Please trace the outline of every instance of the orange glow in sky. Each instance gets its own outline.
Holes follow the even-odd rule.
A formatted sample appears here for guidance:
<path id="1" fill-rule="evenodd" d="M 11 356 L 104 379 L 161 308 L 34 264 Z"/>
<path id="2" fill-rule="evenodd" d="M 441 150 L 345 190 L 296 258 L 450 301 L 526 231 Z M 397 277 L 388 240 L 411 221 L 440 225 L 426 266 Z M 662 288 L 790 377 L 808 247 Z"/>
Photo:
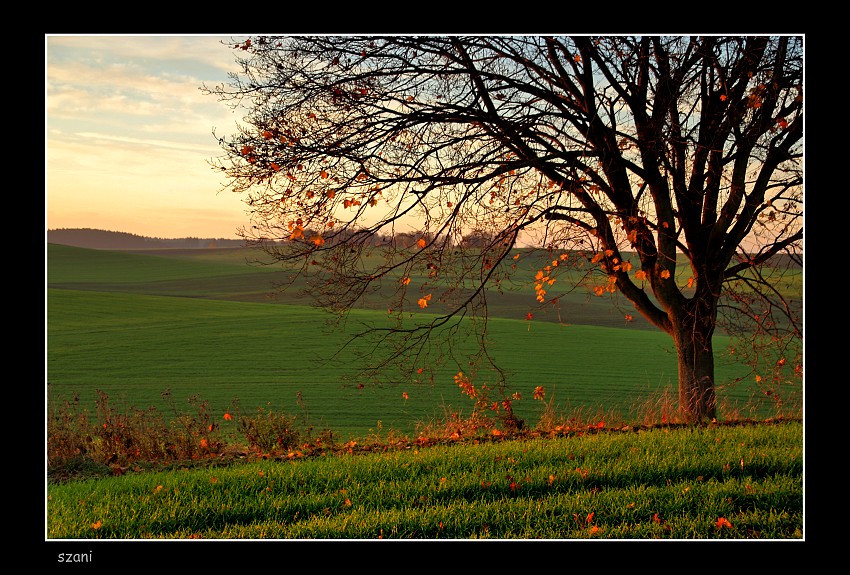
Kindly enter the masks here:
<path id="1" fill-rule="evenodd" d="M 213 86 L 227 81 L 227 73 L 236 71 L 230 36 L 61 36 L 45 36 L 45 151 L 46 157 L 45 228 L 95 228 L 163 238 L 196 237 L 237 238 L 237 228 L 248 223 L 244 204 L 235 193 L 224 190 L 225 178 L 207 163 L 222 153 L 212 132 L 222 136 L 234 133 L 241 116 L 213 97 L 199 91 L 202 84 Z"/>

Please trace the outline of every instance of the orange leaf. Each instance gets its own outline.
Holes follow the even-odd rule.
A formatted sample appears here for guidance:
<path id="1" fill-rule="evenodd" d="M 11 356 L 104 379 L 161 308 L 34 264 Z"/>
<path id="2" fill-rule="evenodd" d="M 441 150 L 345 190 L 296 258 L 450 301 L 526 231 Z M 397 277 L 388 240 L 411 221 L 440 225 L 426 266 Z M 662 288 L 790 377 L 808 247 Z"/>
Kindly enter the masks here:
<path id="1" fill-rule="evenodd" d="M 322 246 L 325 242 L 324 238 L 318 235 L 312 236 L 309 240 L 317 246 Z"/>
<path id="2" fill-rule="evenodd" d="M 232 420 L 232 415 L 229 413 L 225 413 L 223 416 L 224 419 L 227 420 Z"/>
<path id="3" fill-rule="evenodd" d="M 428 302 L 429 302 L 433 294 L 429 294 L 418 300 L 418 304 L 420 308 L 424 308 L 428 306 Z"/>
<path id="4" fill-rule="evenodd" d="M 423 248 L 426 246 L 426 242 L 424 238 L 420 238 L 417 242 L 417 244 L 419 248 Z"/>
<path id="5" fill-rule="evenodd" d="M 410 283 L 411 279 L 410 277 L 405 277 L 401 279 L 400 282 L 403 285 L 407 285 Z"/>
<path id="6" fill-rule="evenodd" d="M 538 400 L 543 400 L 545 395 L 544 387 L 542 386 L 537 386 L 534 391 L 533 398 L 533 399 Z"/>
<path id="7" fill-rule="evenodd" d="M 402 396 L 404 400 L 408 400 L 409 398 L 408 394 L 407 392 L 403 392 Z"/>
<path id="8" fill-rule="evenodd" d="M 718 529 L 722 529 L 724 527 L 731 528 L 732 524 L 725 518 L 723 517 L 719 517 L 715 525 Z"/>
<path id="9" fill-rule="evenodd" d="M 635 274 L 635 278 L 639 280 L 644 280 L 648 277 L 647 276 L 646 272 L 642 270 L 638 270 Z"/>
<path id="10" fill-rule="evenodd" d="M 663 279 L 667 279 L 670 277 L 670 273 L 669 270 L 663 270 L 660 275 Z"/>

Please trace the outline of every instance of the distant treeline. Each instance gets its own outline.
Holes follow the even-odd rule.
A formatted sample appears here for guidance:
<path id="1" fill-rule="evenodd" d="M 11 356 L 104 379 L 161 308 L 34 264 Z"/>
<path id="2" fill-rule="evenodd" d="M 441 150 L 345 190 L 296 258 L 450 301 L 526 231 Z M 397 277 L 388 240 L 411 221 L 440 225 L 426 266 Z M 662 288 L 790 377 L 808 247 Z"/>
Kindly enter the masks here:
<path id="1" fill-rule="evenodd" d="M 247 244 L 241 239 L 209 238 L 189 237 L 173 239 L 146 237 L 129 233 L 87 228 L 60 228 L 47 231 L 47 242 L 52 243 L 94 249 L 147 249 L 176 248 L 185 249 L 243 247 Z M 420 238 L 430 239 L 431 235 L 427 233 L 423 234 L 400 232 L 392 236 L 373 234 L 366 240 L 369 245 L 376 246 L 392 245 L 401 248 L 414 246 Z M 475 230 L 463 237 L 461 244 L 465 247 L 484 247 L 493 241 L 493 235 Z M 329 240 L 331 243 L 347 240 L 356 232 L 348 231 L 336 232 Z M 307 238 L 319 233 L 312 230 L 305 230 L 303 236 Z"/>
<path id="2" fill-rule="evenodd" d="M 129 233 L 86 228 L 62 228 L 47 231 L 47 243 L 52 243 L 94 249 L 143 249 L 176 248 L 186 249 L 236 247 L 244 246 L 244 241 L 240 239 L 210 238 L 190 237 L 172 239 L 141 236 Z"/>
<path id="3" fill-rule="evenodd" d="M 129 233 L 86 228 L 61 228 L 47 231 L 47 242 L 52 243 L 94 249 L 192 249 L 245 247 L 245 240 L 239 239 L 187 237 L 173 239 L 146 237 Z M 411 246 L 415 244 L 420 235 L 409 233 L 399 233 L 392 237 L 376 234 L 370 240 L 370 244 L 378 246 L 382 245 Z M 461 243 L 466 247 L 484 247 L 491 241 L 492 237 L 482 232 L 474 231 L 463 238 Z M 771 265 L 784 268 L 802 268 L 802 256 L 793 257 L 783 254 L 772 257 Z M 344 233 L 338 235 L 336 239 L 343 239 Z M 427 239 L 430 234 L 424 234 Z"/>

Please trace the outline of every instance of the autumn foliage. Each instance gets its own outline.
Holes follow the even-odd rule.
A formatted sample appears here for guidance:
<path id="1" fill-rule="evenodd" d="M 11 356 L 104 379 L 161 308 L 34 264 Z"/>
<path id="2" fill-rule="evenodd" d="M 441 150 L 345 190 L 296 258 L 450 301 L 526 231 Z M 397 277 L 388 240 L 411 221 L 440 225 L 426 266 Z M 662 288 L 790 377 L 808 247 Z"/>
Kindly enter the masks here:
<path id="1" fill-rule="evenodd" d="M 679 408 L 689 421 L 712 420 L 717 414 L 712 337 L 720 327 L 755 346 L 785 347 L 802 337 L 800 300 L 775 289 L 777 274 L 802 265 L 803 161 L 803 38 L 790 36 L 590 36 L 258 37 L 231 44 L 239 70 L 228 84 L 207 90 L 223 101 L 243 108 L 244 122 L 236 133 L 218 139 L 224 155 L 212 163 L 248 206 L 251 223 L 239 231 L 245 240 L 307 283 L 305 290 L 322 306 L 341 316 L 379 296 L 393 327 L 373 326 L 357 336 L 371 343 L 361 374 L 372 381 L 391 368 L 455 361 L 462 370 L 470 362 L 424 340 L 452 336 L 470 324 L 486 345 L 487 293 L 520 283 L 529 287 L 528 320 L 580 284 L 596 296 L 629 302 L 625 324 L 639 316 L 670 336 L 678 355 Z M 519 246 L 536 247 L 548 256 L 528 276 L 514 259 Z M 503 377 L 489 383 L 493 403 L 511 402 L 511 383 Z M 490 357 L 483 349 L 475 358 L 485 363 Z"/>

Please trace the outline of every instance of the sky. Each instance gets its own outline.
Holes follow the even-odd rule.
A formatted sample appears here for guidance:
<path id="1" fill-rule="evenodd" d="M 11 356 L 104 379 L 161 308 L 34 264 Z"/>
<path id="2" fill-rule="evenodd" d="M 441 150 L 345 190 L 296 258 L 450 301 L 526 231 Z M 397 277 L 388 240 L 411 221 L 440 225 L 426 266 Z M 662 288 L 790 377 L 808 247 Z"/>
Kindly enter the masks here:
<path id="1" fill-rule="evenodd" d="M 222 154 L 212 130 L 221 136 L 234 134 L 241 115 L 213 96 L 201 93 L 200 85 L 214 86 L 226 82 L 228 73 L 237 71 L 230 36 L 162 36 L 46 35 L 45 40 L 45 229 L 68 228 L 95 228 L 161 238 L 201 237 L 236 238 L 238 228 L 248 223 L 245 206 L 237 194 L 224 189 L 227 180 L 208 163 Z"/>

